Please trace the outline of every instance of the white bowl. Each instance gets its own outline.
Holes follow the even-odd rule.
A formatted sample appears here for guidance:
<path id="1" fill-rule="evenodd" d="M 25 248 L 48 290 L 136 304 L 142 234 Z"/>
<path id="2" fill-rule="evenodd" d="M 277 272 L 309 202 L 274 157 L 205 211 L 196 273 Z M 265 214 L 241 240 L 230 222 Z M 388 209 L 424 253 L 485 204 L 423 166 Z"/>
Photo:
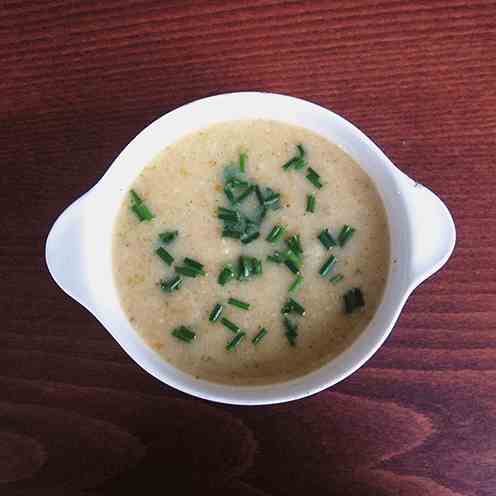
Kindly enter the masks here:
<path id="1" fill-rule="evenodd" d="M 46 242 L 46 260 L 50 273 L 59 286 L 94 315 L 136 363 L 159 380 L 186 393 L 209 400 L 233 404 L 254 405 L 278 403 L 303 398 L 335 384 L 354 372 L 374 354 L 390 333 L 408 296 L 418 285 L 445 264 L 455 245 L 454 222 L 447 208 L 435 194 L 403 174 L 368 137 L 343 118 L 320 106 L 300 99 L 277 94 L 246 92 L 220 95 L 199 100 L 176 109 L 153 122 L 126 146 L 97 184 L 68 207 L 54 223 Z M 228 386 L 196 379 L 164 361 L 146 345 L 130 324 L 120 304 L 112 273 L 112 234 L 116 214 L 132 183 L 141 170 L 158 152 L 184 135 L 217 122 L 257 118 L 278 120 L 310 129 L 339 145 L 363 167 L 377 186 L 386 208 L 391 234 L 391 264 L 383 300 L 371 322 L 355 342 L 340 355 L 316 371 L 291 381 L 264 386 Z"/>

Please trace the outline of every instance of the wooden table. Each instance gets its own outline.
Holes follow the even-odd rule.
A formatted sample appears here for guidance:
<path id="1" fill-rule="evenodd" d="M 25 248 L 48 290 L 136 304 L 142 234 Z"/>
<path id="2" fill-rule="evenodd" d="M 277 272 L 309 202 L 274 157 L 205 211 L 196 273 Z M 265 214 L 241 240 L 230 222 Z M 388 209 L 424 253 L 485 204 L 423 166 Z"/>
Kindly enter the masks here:
<path id="1" fill-rule="evenodd" d="M 99 0 L 81 2 L 5 0 L 0 11 L 0 163 L 2 167 L 0 202 L 2 215 L 0 298 L 3 324 L 0 334 L 0 495 L 74 495 L 171 494 L 167 487 L 178 486 L 173 494 L 297 495 L 496 495 L 496 2 L 471 0 L 290 2 L 262 0 L 222 2 Z M 438 193 L 453 212 L 458 232 L 457 250 L 445 268 L 415 291 L 388 342 L 365 367 L 335 388 L 292 404 L 254 408 L 228 407 L 194 399 L 166 387 L 139 369 L 88 312 L 62 293 L 48 275 L 44 262 L 44 243 L 50 225 L 64 207 L 95 183 L 125 144 L 150 121 L 181 104 L 210 94 L 253 89 L 286 93 L 317 102 L 349 118 L 374 139 L 402 170 Z"/>

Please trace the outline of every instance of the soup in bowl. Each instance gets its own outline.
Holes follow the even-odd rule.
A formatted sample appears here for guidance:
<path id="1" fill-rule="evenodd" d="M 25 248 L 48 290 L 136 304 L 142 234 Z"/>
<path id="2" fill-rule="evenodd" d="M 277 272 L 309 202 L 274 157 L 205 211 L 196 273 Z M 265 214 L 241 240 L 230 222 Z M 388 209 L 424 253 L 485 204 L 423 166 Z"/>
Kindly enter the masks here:
<path id="1" fill-rule="evenodd" d="M 266 404 L 297 399 L 324 389 L 352 373 L 376 351 L 390 332 L 408 295 L 419 283 L 443 265 L 454 247 L 455 233 L 451 215 L 436 196 L 401 173 L 370 140 L 348 122 L 324 108 L 287 96 L 257 93 L 240 93 L 207 98 L 173 111 L 150 125 L 127 146 L 100 181 L 58 218 L 47 239 L 47 263 L 54 278 L 63 289 L 91 311 L 136 362 L 163 382 L 199 397 L 235 404 Z"/>

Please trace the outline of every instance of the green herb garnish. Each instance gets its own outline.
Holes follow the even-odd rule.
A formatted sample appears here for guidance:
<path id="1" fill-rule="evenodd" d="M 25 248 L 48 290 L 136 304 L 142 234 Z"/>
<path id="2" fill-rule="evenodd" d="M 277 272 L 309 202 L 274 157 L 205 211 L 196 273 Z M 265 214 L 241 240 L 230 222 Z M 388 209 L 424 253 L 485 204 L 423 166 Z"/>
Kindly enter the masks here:
<path id="1" fill-rule="evenodd" d="M 174 241 L 178 235 L 178 230 L 173 230 L 175 231 L 167 231 L 159 234 L 159 237 L 160 241 L 164 244 L 168 244 Z"/>
<path id="2" fill-rule="evenodd" d="M 300 274 L 299 273 L 291 284 L 288 290 L 290 292 L 297 292 L 302 285 L 304 281 L 304 279 L 302 275 Z"/>
<path id="3" fill-rule="evenodd" d="M 181 287 L 183 283 L 183 280 L 178 274 L 170 279 L 160 281 L 160 286 L 162 291 L 170 293 L 177 291 Z"/>
<path id="4" fill-rule="evenodd" d="M 249 310 L 251 305 L 248 303 L 231 297 L 230 299 L 229 297 L 228 303 L 231 305 L 244 310 Z"/>
<path id="5" fill-rule="evenodd" d="M 324 263 L 319 271 L 319 273 L 322 277 L 326 277 L 332 269 L 336 263 L 337 261 L 336 257 L 332 254 L 325 263 Z"/>
<path id="6" fill-rule="evenodd" d="M 222 319 L 221 317 L 221 322 L 226 328 L 235 333 L 237 333 L 240 329 L 240 327 L 228 319 L 224 317 Z"/>
<path id="7" fill-rule="evenodd" d="M 307 175 L 306 176 L 307 180 L 311 182 L 316 188 L 320 189 L 323 185 L 320 180 L 320 176 L 315 170 L 310 167 L 309 167 L 307 171 Z"/>
<path id="8" fill-rule="evenodd" d="M 344 276 L 341 274 L 337 274 L 329 279 L 330 282 L 334 285 L 338 284 L 340 282 L 344 279 Z"/>
<path id="9" fill-rule="evenodd" d="M 204 269 L 204 265 L 190 258 L 186 257 L 183 261 L 184 265 L 192 268 L 197 270 L 201 275 L 205 275 Z"/>
<path id="10" fill-rule="evenodd" d="M 173 269 L 179 274 L 188 277 L 195 278 L 201 275 L 205 275 L 205 274 L 202 270 L 201 272 L 191 267 L 187 266 L 177 266 Z"/>
<path id="11" fill-rule="evenodd" d="M 262 340 L 268 333 L 267 329 L 265 328 L 261 328 L 257 335 L 252 338 L 252 343 L 255 345 L 259 344 Z"/>
<path id="12" fill-rule="evenodd" d="M 340 247 L 343 247 L 352 236 L 354 234 L 355 230 L 354 228 L 348 225 L 344 225 L 341 230 L 338 236 L 338 242 Z"/>
<path id="13" fill-rule="evenodd" d="M 295 300 L 293 298 L 289 298 L 286 303 L 282 306 L 281 313 L 284 314 L 295 313 L 301 316 L 304 316 L 306 312 L 303 306 Z"/>
<path id="14" fill-rule="evenodd" d="M 253 273 L 254 275 L 258 275 L 262 274 L 263 271 L 262 266 L 262 261 L 259 259 L 254 258 L 252 262 Z"/>
<path id="15" fill-rule="evenodd" d="M 285 229 L 282 225 L 276 224 L 273 228 L 269 234 L 266 239 L 269 243 L 274 243 L 278 241 L 283 235 L 285 231 Z"/>
<path id="16" fill-rule="evenodd" d="M 343 295 L 345 306 L 345 313 L 350 314 L 357 309 L 363 307 L 365 304 L 362 292 L 359 288 L 353 288 Z"/>
<path id="17" fill-rule="evenodd" d="M 294 322 L 290 320 L 286 317 L 284 317 L 284 324 L 286 328 L 286 330 L 285 334 L 287 338 L 289 343 L 292 347 L 296 345 L 296 339 L 298 335 L 297 331 L 298 327 L 297 323 Z"/>
<path id="18" fill-rule="evenodd" d="M 290 250 L 294 253 L 299 256 L 299 255 L 303 254 L 303 249 L 301 243 L 300 236 L 301 235 L 297 234 L 285 240 Z"/>
<path id="19" fill-rule="evenodd" d="M 296 170 L 300 170 L 307 166 L 307 162 L 305 158 L 304 159 L 305 154 L 305 150 L 301 144 L 297 145 L 298 154 L 289 160 L 282 166 L 283 170 L 288 170 L 292 168 Z"/>
<path id="20" fill-rule="evenodd" d="M 224 308 L 222 304 L 218 303 L 217 303 L 212 310 L 209 316 L 209 321 L 212 322 L 216 322 L 220 317 L 222 313 Z"/>
<path id="21" fill-rule="evenodd" d="M 324 229 L 318 236 L 318 238 L 324 247 L 328 250 L 337 244 L 333 237 L 332 236 L 329 232 L 328 229 Z"/>
<path id="22" fill-rule="evenodd" d="M 296 275 L 298 275 L 300 274 L 300 270 L 298 266 L 291 260 L 286 259 L 284 262 L 284 263 L 288 268 L 288 269 Z"/>
<path id="23" fill-rule="evenodd" d="M 160 247 L 155 250 L 155 252 L 166 264 L 170 266 L 174 262 L 174 258 L 167 250 L 162 247 Z"/>
<path id="24" fill-rule="evenodd" d="M 238 332 L 234 337 L 226 346 L 226 350 L 228 351 L 232 351 L 239 345 L 241 341 L 245 338 L 246 334 L 245 332 Z"/>
<path id="25" fill-rule="evenodd" d="M 241 173 L 245 173 L 247 157 L 247 154 L 245 153 L 241 153 L 239 157 L 239 169 Z"/>
<path id="26" fill-rule="evenodd" d="M 235 278 L 235 273 L 232 266 L 230 265 L 226 265 L 221 271 L 218 277 L 218 283 L 223 286 L 228 282 L 231 280 Z"/>
<path id="27" fill-rule="evenodd" d="M 248 244 L 256 240 L 260 236 L 260 232 L 257 230 L 253 230 L 250 232 L 245 232 L 245 233 L 241 235 L 240 239 L 243 244 Z"/>
<path id="28" fill-rule="evenodd" d="M 306 212 L 313 213 L 315 212 L 316 202 L 316 198 L 314 194 L 309 194 L 308 193 L 307 198 Z"/>
<path id="29" fill-rule="evenodd" d="M 176 328 L 171 332 L 173 336 L 182 341 L 189 343 L 196 339 L 196 333 L 191 330 L 185 326 L 180 326 Z"/>
<path id="30" fill-rule="evenodd" d="M 135 214 L 138 218 L 140 222 L 145 221 L 149 221 L 155 217 L 145 204 L 139 195 L 132 189 L 130 190 L 131 200 L 131 209 Z"/>
<path id="31" fill-rule="evenodd" d="M 218 207 L 218 212 L 217 214 L 218 218 L 224 221 L 231 223 L 236 223 L 240 221 L 241 219 L 240 213 L 238 211 L 222 207 Z"/>
<path id="32" fill-rule="evenodd" d="M 243 233 L 233 227 L 229 226 L 225 226 L 222 232 L 222 237 L 227 238 L 240 239 Z"/>

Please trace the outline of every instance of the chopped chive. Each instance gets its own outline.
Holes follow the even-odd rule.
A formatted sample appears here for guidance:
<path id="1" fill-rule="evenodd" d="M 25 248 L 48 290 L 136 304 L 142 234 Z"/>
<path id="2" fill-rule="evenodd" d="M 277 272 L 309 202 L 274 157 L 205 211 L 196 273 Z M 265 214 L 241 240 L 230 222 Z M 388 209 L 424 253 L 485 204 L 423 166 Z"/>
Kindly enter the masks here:
<path id="1" fill-rule="evenodd" d="M 298 159 L 297 157 L 293 157 L 290 159 L 282 166 L 283 170 L 287 170 L 286 171 L 290 169 Z"/>
<path id="2" fill-rule="evenodd" d="M 131 200 L 131 209 L 135 214 L 138 218 L 140 222 L 144 221 L 148 221 L 154 218 L 154 216 L 152 213 L 144 203 L 140 196 L 132 189 L 130 190 Z"/>
<path id="3" fill-rule="evenodd" d="M 289 298 L 287 302 L 284 305 L 281 310 L 281 313 L 286 314 L 288 314 L 293 312 L 301 316 L 305 316 L 306 311 L 305 310 L 305 309 L 302 305 L 292 298 Z"/>
<path id="4" fill-rule="evenodd" d="M 290 292 L 297 292 L 302 285 L 304 281 L 303 275 L 299 274 L 295 277 L 294 281 L 291 284 L 288 290 Z"/>
<path id="5" fill-rule="evenodd" d="M 274 251 L 273 254 L 267 256 L 267 260 L 278 264 L 283 263 L 286 259 L 286 258 L 283 254 L 278 251 Z"/>
<path id="6" fill-rule="evenodd" d="M 268 333 L 267 329 L 265 328 L 261 328 L 257 335 L 253 337 L 252 342 L 255 345 L 259 344 Z"/>
<path id="7" fill-rule="evenodd" d="M 183 283 L 183 280 L 178 274 L 170 279 L 160 281 L 160 286 L 162 290 L 162 291 L 170 293 L 179 290 Z"/>
<path id="8" fill-rule="evenodd" d="M 222 207 L 218 207 L 218 218 L 225 221 L 233 223 L 238 223 L 241 219 L 240 215 L 238 211 Z"/>
<path id="9" fill-rule="evenodd" d="M 290 248 L 283 252 L 283 256 L 294 264 L 299 268 L 300 267 L 302 262 L 301 257 L 301 253 L 294 251 Z"/>
<path id="10" fill-rule="evenodd" d="M 239 270 L 238 279 L 241 280 L 246 280 L 250 278 L 252 274 L 252 266 L 251 261 L 249 257 L 241 256 L 239 259 Z"/>
<path id="11" fill-rule="evenodd" d="M 234 194 L 229 186 L 226 185 L 224 188 L 224 192 L 228 200 L 231 204 L 234 204 L 236 200 Z"/>
<path id="12" fill-rule="evenodd" d="M 240 330 L 240 327 L 228 319 L 224 317 L 221 318 L 221 323 L 228 329 L 233 332 L 236 333 Z"/>
<path id="13" fill-rule="evenodd" d="M 188 328 L 185 326 L 179 326 L 172 331 L 171 334 L 178 339 L 183 341 L 189 343 L 195 339 L 196 339 L 196 333 L 192 331 Z"/>
<path id="14" fill-rule="evenodd" d="M 247 157 L 247 154 L 245 153 L 241 153 L 239 157 L 239 168 L 241 173 L 245 173 Z"/>
<path id="15" fill-rule="evenodd" d="M 178 235 L 178 230 L 173 230 L 175 231 L 167 231 L 159 234 L 159 238 L 162 243 L 164 244 L 168 244 L 175 240 Z"/>
<path id="16" fill-rule="evenodd" d="M 313 213 L 315 212 L 316 200 L 316 198 L 314 194 L 313 193 L 307 195 L 307 201 L 306 212 Z"/>
<path id="17" fill-rule="evenodd" d="M 134 189 L 131 189 L 130 192 L 131 199 L 133 204 L 139 204 L 143 203 L 143 201 L 139 195 L 138 195 Z"/>
<path id="18" fill-rule="evenodd" d="M 237 197 L 236 197 L 233 203 L 239 204 L 240 203 L 246 199 L 247 197 L 251 195 L 251 194 L 255 189 L 256 188 L 252 185 L 250 185 Z"/>
<path id="19" fill-rule="evenodd" d="M 283 235 L 285 231 L 285 229 L 282 225 L 276 224 L 273 228 L 269 234 L 266 239 L 267 242 L 273 243 L 277 242 Z"/>
<path id="20" fill-rule="evenodd" d="M 324 247 L 328 250 L 332 247 L 337 245 L 335 240 L 329 232 L 328 229 L 324 229 L 318 236 L 318 238 Z"/>
<path id="21" fill-rule="evenodd" d="M 306 177 L 315 187 L 319 189 L 322 188 L 323 184 L 320 180 L 320 176 L 315 170 L 310 167 L 309 167 L 307 171 L 307 173 Z"/>
<path id="22" fill-rule="evenodd" d="M 287 338 L 289 343 L 292 347 L 296 345 L 296 339 L 298 335 L 297 328 L 298 330 L 298 325 L 290 320 L 286 317 L 284 317 L 284 324 L 286 328 L 286 330 L 285 334 Z"/>
<path id="23" fill-rule="evenodd" d="M 225 226 L 222 232 L 222 237 L 227 238 L 240 239 L 242 235 L 243 234 L 239 231 L 233 228 Z"/>
<path id="24" fill-rule="evenodd" d="M 340 282 L 344 279 L 344 276 L 341 274 L 337 274 L 329 279 L 330 282 L 334 285 L 338 284 Z"/>
<path id="25" fill-rule="evenodd" d="M 345 313 L 350 314 L 356 309 L 364 306 L 365 304 L 362 292 L 359 288 L 353 288 L 343 295 L 345 306 Z"/>
<path id="26" fill-rule="evenodd" d="M 185 265 L 192 268 L 197 270 L 198 271 L 203 272 L 204 266 L 204 265 L 190 258 L 186 257 L 183 261 L 184 265 Z"/>
<path id="27" fill-rule="evenodd" d="M 166 250 L 162 247 L 160 247 L 155 250 L 155 252 L 167 265 L 171 265 L 174 261 L 174 257 Z"/>
<path id="28" fill-rule="evenodd" d="M 221 271 L 218 277 L 218 283 L 223 286 L 229 281 L 235 278 L 235 274 L 231 265 L 226 265 Z"/>
<path id="29" fill-rule="evenodd" d="M 209 322 L 213 322 L 217 321 L 220 317 L 222 313 L 224 308 L 222 304 L 218 303 L 217 303 L 212 310 L 209 316 Z"/>
<path id="30" fill-rule="evenodd" d="M 264 197 L 264 206 L 268 209 L 276 209 L 280 207 L 280 193 L 277 193 L 267 188 L 267 193 Z"/>
<path id="31" fill-rule="evenodd" d="M 289 260 L 285 260 L 285 264 L 289 269 L 292 272 L 296 275 L 300 275 L 300 271 L 298 267 L 293 261 Z"/>
<path id="32" fill-rule="evenodd" d="M 335 256 L 331 255 L 328 259 L 322 266 L 319 271 L 319 273 L 322 277 L 326 277 L 332 269 L 336 263 L 337 261 Z"/>
<path id="33" fill-rule="evenodd" d="M 344 225 L 341 230 L 338 236 L 338 242 L 340 247 L 343 247 L 352 236 L 354 234 L 355 230 L 354 228 L 348 225 Z"/>
<path id="34" fill-rule="evenodd" d="M 255 221 L 257 224 L 261 224 L 267 214 L 267 209 L 264 207 L 266 206 L 260 206 L 255 209 Z"/>
<path id="35" fill-rule="evenodd" d="M 175 269 L 175 272 L 181 275 L 188 277 L 195 278 L 199 276 L 203 276 L 207 274 L 203 270 L 199 270 L 190 266 L 175 266 L 174 271 Z"/>
<path id="36" fill-rule="evenodd" d="M 135 214 L 138 218 L 140 222 L 144 221 L 148 221 L 154 218 L 154 216 L 148 208 L 144 203 L 139 203 L 141 204 L 135 204 L 131 206 L 131 209 Z"/>
<path id="37" fill-rule="evenodd" d="M 289 249 L 297 255 L 299 255 L 303 253 L 303 249 L 301 244 L 300 235 L 296 234 L 285 240 L 287 245 L 288 245 Z"/>
<path id="38" fill-rule="evenodd" d="M 229 351 L 233 351 L 245 337 L 247 333 L 243 332 L 238 332 L 234 337 L 226 346 L 226 350 Z"/>
<path id="39" fill-rule="evenodd" d="M 230 299 L 229 297 L 228 303 L 231 305 L 244 310 L 249 310 L 251 305 L 248 303 L 231 297 Z"/>
<path id="40" fill-rule="evenodd" d="M 302 169 L 307 166 L 307 161 L 304 159 L 305 153 L 304 147 L 301 144 L 297 145 L 298 155 L 299 156 L 295 156 L 290 159 L 282 166 L 283 170 L 288 170 L 291 168 L 298 170 Z"/>
<path id="41" fill-rule="evenodd" d="M 260 232 L 258 231 L 254 231 L 249 234 L 246 233 L 242 234 L 240 238 L 242 243 L 244 244 L 248 244 L 256 240 L 260 236 Z"/>
<path id="42" fill-rule="evenodd" d="M 262 274 L 263 271 L 262 266 L 262 261 L 259 259 L 254 258 L 253 261 L 253 273 L 254 275 L 258 275 Z"/>

